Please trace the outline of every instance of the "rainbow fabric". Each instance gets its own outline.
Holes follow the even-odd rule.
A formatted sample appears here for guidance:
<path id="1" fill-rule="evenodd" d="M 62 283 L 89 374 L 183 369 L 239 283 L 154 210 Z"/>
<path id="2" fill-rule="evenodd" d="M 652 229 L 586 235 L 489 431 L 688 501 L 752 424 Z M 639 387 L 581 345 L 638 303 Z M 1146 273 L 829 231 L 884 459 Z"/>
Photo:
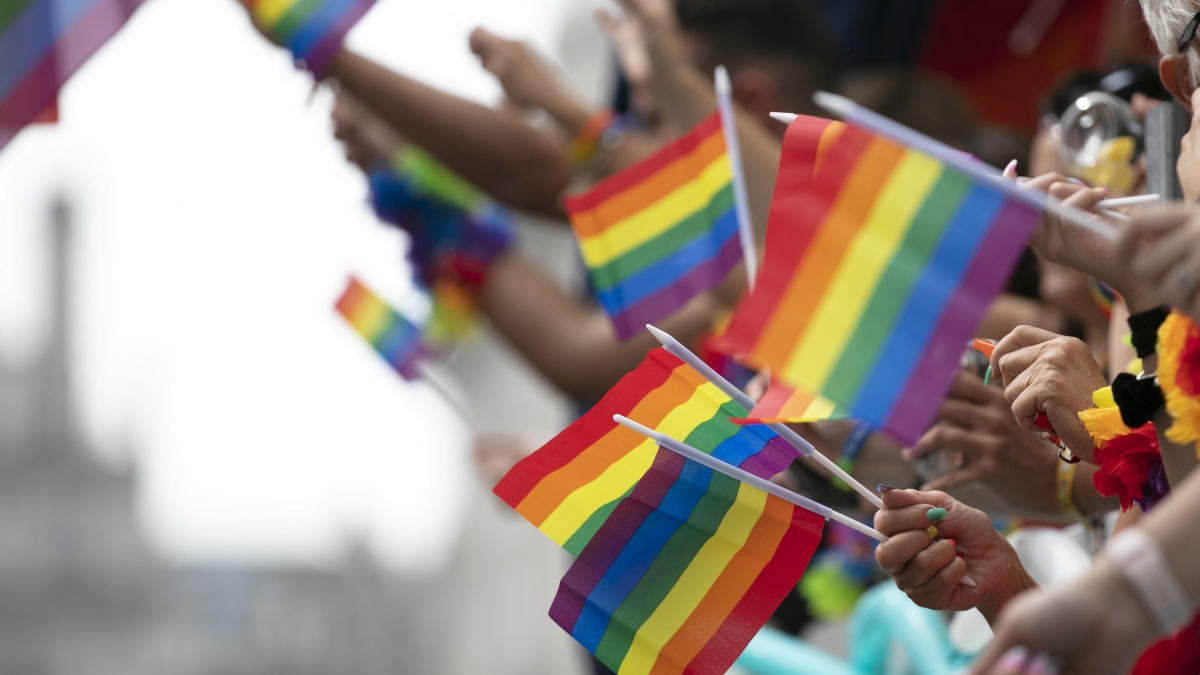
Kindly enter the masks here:
<path id="1" fill-rule="evenodd" d="M 613 421 L 613 414 L 620 414 L 766 479 L 786 469 L 799 454 L 795 448 L 764 427 L 742 426 L 731 423 L 728 418 L 745 416 L 748 412 L 683 362 L 660 348 L 652 350 L 638 367 L 619 381 L 596 405 L 535 453 L 518 462 L 494 489 L 495 493 L 553 540 L 576 556 L 654 462 L 655 442 Z"/>
<path id="2" fill-rule="evenodd" d="M 768 367 L 784 382 L 823 395 L 905 443 L 913 443 L 934 420 L 964 349 L 992 298 L 1002 287 L 1040 216 L 1039 210 L 1011 196 L 1003 182 L 977 180 L 924 154 L 848 126 L 831 139 L 814 164 L 809 136 L 797 151 L 786 139 L 768 229 L 780 235 L 771 245 L 754 291 L 738 308 L 721 345 L 754 367 Z"/>
<path id="3" fill-rule="evenodd" d="M 745 418 L 736 419 L 732 421 L 739 423 L 759 424 L 776 422 L 787 423 L 803 423 L 834 419 L 844 419 L 851 416 L 845 408 L 822 396 L 774 382 Z"/>
<path id="4" fill-rule="evenodd" d="M 427 353 L 421 343 L 420 330 L 401 316 L 361 283 L 357 278 L 351 277 L 346 289 L 336 304 L 336 309 L 365 340 L 404 378 L 410 380 L 419 377 L 415 362 Z"/>
<path id="5" fill-rule="evenodd" d="M 661 448 L 651 467 L 628 498 L 624 498 L 566 573 L 550 611 L 550 617 L 618 675 L 720 675 L 726 672 L 789 592 L 796 587 L 821 538 L 825 518 Z"/>
<path id="6" fill-rule="evenodd" d="M 621 341 L 643 331 L 644 326 L 671 315 L 694 296 L 719 284 L 742 258 L 730 164 L 725 147 L 719 115 L 715 113 L 687 133 L 638 164 L 604 180 L 587 193 L 564 200 L 599 302 L 610 316 Z"/>
<path id="7" fill-rule="evenodd" d="M 60 88 L 84 62 L 120 30 L 143 0 L 4 0 L 0 5 L 0 150 L 24 127 L 53 105 Z"/>
<path id="8" fill-rule="evenodd" d="M 325 75 L 329 65 L 340 50 L 344 37 L 349 31 L 373 5 L 376 0 L 244 0 L 248 5 L 256 23 L 266 31 L 276 43 L 289 49 L 297 60 L 320 78 Z"/>

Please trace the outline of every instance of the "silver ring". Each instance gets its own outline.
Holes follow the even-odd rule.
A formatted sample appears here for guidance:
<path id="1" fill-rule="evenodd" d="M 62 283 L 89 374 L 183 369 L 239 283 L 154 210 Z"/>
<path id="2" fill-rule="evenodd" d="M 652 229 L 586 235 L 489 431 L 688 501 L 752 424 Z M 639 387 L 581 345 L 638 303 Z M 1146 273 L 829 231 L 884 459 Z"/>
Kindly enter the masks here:
<path id="1" fill-rule="evenodd" d="M 1171 270 L 1171 274 L 1189 298 L 1194 295 L 1200 288 L 1200 282 L 1184 262 L 1179 262 Z"/>

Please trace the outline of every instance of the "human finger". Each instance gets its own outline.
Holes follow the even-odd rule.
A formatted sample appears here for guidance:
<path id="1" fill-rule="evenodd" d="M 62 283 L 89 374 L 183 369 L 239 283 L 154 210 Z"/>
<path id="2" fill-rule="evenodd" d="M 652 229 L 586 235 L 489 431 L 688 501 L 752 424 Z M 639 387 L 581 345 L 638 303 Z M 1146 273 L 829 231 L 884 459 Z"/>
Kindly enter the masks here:
<path id="1" fill-rule="evenodd" d="M 950 396 L 974 403 L 981 404 L 989 404 L 995 396 L 995 388 L 989 387 L 983 383 L 983 379 L 971 372 L 960 370 L 953 383 L 950 392 Z"/>
<path id="2" fill-rule="evenodd" d="M 923 586 L 931 581 L 939 572 L 956 559 L 955 545 L 948 538 L 937 541 L 931 542 L 916 554 L 897 572 L 892 576 L 901 588 L 911 588 Z"/>
<path id="3" fill-rule="evenodd" d="M 924 532 L 929 527 L 944 519 L 948 513 L 946 509 L 927 504 L 916 504 L 898 509 L 887 508 L 876 511 L 874 518 L 875 529 L 884 534 L 890 536 L 905 532 L 918 530 Z"/>
<path id="4" fill-rule="evenodd" d="M 900 573 L 915 556 L 931 545 L 931 540 L 921 531 L 908 531 L 894 535 L 876 547 L 875 556 L 879 566 L 890 574 Z"/>
<path id="5" fill-rule="evenodd" d="M 1021 325 L 1014 329 L 997 343 L 992 353 L 990 363 L 995 373 L 999 373 L 999 367 L 1000 359 L 1011 352 L 1053 340 L 1060 335 L 1036 327 Z"/>
<path id="6" fill-rule="evenodd" d="M 1053 184 L 1060 183 L 1065 183 L 1070 184 L 1071 179 L 1061 173 L 1055 172 L 1050 172 L 1036 177 L 1030 178 L 1021 182 L 1022 186 L 1027 187 L 1036 188 L 1047 192 Z"/>
<path id="7" fill-rule="evenodd" d="M 949 472 L 934 478 L 920 488 L 924 491 L 945 491 L 960 486 L 980 482 L 987 476 L 986 469 L 978 464 L 970 464 L 965 468 Z"/>
<path id="8" fill-rule="evenodd" d="M 1165 275 L 1171 267 L 1193 250 L 1196 233 L 1185 221 L 1181 226 L 1166 230 L 1151 244 L 1143 246 L 1131 259 L 1131 268 L 1135 273 L 1151 279 L 1159 279 Z"/>
<path id="9" fill-rule="evenodd" d="M 1020 387 L 1014 392 L 1010 393 L 1009 389 L 1018 384 L 1017 380 L 1031 368 L 1045 352 L 1045 342 L 1013 350 L 1003 355 L 997 361 L 994 366 L 993 372 L 999 375 L 1005 386 L 1004 393 L 1006 400 L 1010 401 L 1024 387 Z"/>
<path id="10" fill-rule="evenodd" d="M 902 451 L 904 458 L 910 461 L 917 459 L 937 449 L 950 448 L 961 450 L 973 455 L 977 449 L 977 432 L 970 431 L 950 425 L 943 424 L 934 426 L 924 434 L 913 446 Z M 945 404 L 942 412 L 946 410 Z"/>
<path id="11" fill-rule="evenodd" d="M 966 561 L 956 557 L 934 574 L 928 582 L 922 585 L 905 589 L 906 594 L 916 605 L 924 607 L 944 607 L 952 596 L 960 587 L 969 590 L 967 586 L 960 586 L 961 582 L 967 571 Z"/>

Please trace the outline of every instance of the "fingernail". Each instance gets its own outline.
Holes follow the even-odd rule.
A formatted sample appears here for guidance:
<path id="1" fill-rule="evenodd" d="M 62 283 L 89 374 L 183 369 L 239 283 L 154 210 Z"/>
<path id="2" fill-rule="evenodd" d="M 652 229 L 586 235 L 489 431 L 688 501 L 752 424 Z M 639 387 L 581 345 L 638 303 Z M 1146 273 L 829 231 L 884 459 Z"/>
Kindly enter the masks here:
<path id="1" fill-rule="evenodd" d="M 1005 670 L 1018 670 L 1023 667 L 1028 655 L 1028 650 L 1024 647 L 1019 645 L 1011 648 L 997 661 L 996 670 L 1003 672 Z"/>
<path id="2" fill-rule="evenodd" d="M 986 387 L 989 384 L 991 379 L 993 370 L 991 365 L 989 364 L 986 371 L 984 375 L 983 382 Z"/>
<path id="3" fill-rule="evenodd" d="M 876 489 L 878 493 L 882 495 L 885 492 L 890 490 L 897 489 L 892 486 L 884 484 L 879 484 Z"/>
<path id="4" fill-rule="evenodd" d="M 925 531 L 930 541 L 936 539 L 938 534 L 938 530 L 935 526 L 931 525 L 925 529 Z"/>
<path id="5" fill-rule="evenodd" d="M 1085 182 L 1079 179 L 1072 177 L 1068 177 L 1068 181 L 1074 184 L 1082 186 L 1086 186 Z"/>
<path id="6" fill-rule="evenodd" d="M 932 508 L 927 511 L 927 518 L 930 523 L 936 523 L 946 518 L 948 514 L 946 509 L 938 507 L 939 508 Z"/>
<path id="7" fill-rule="evenodd" d="M 1098 192 L 1105 196 L 1110 194 L 1109 188 L 1105 187 L 1092 188 Z"/>
<path id="8" fill-rule="evenodd" d="M 956 539 L 952 537 L 948 537 L 946 540 L 951 543 L 952 546 L 956 548 L 957 544 Z"/>
<path id="9" fill-rule="evenodd" d="M 964 575 L 960 580 L 960 584 L 973 588 L 977 586 L 977 584 L 970 576 Z"/>

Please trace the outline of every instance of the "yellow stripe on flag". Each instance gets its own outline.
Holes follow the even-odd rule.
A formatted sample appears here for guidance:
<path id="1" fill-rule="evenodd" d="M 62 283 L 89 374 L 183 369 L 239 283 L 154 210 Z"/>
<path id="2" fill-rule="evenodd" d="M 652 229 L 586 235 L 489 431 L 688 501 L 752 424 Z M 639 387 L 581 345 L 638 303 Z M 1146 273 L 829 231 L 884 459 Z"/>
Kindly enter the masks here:
<path id="1" fill-rule="evenodd" d="M 716 532 L 701 548 L 664 599 L 637 632 L 619 669 L 618 675 L 648 675 L 663 647 L 692 614 L 729 563 L 745 544 L 766 507 L 767 493 L 743 483 L 734 503 L 726 513 Z"/>
<path id="2" fill-rule="evenodd" d="M 841 351 L 850 340 L 883 275 L 903 241 L 917 212 L 940 175 L 943 165 L 926 155 L 908 150 L 896 166 L 872 207 L 864 224 L 842 260 L 830 284 L 781 374 L 782 379 L 789 380 L 814 391 L 822 391 Z M 841 223 L 827 222 L 824 227 L 840 227 Z"/>
<path id="3" fill-rule="evenodd" d="M 731 182 L 731 171 L 727 155 L 723 154 L 711 162 L 695 179 L 671 192 L 653 204 L 613 225 L 601 233 L 581 240 L 579 244 L 585 262 L 590 269 L 602 266 L 658 236 L 708 204 L 712 198 Z"/>
<path id="4" fill-rule="evenodd" d="M 648 471 L 657 452 L 656 445 L 652 439 L 647 439 L 633 450 L 609 467 L 593 481 L 576 489 L 544 520 L 539 529 L 559 545 L 563 545 L 598 509 L 619 498 Z M 687 401 L 667 414 L 656 428 L 659 432 L 676 439 L 683 439 L 699 425 L 713 417 L 723 403 L 729 400 L 712 383 L 706 383 L 698 388 Z"/>
<path id="5" fill-rule="evenodd" d="M 257 20 L 263 26 L 269 28 L 274 27 L 291 8 L 298 4 L 298 0 L 260 0 L 254 4 L 254 13 Z"/>

